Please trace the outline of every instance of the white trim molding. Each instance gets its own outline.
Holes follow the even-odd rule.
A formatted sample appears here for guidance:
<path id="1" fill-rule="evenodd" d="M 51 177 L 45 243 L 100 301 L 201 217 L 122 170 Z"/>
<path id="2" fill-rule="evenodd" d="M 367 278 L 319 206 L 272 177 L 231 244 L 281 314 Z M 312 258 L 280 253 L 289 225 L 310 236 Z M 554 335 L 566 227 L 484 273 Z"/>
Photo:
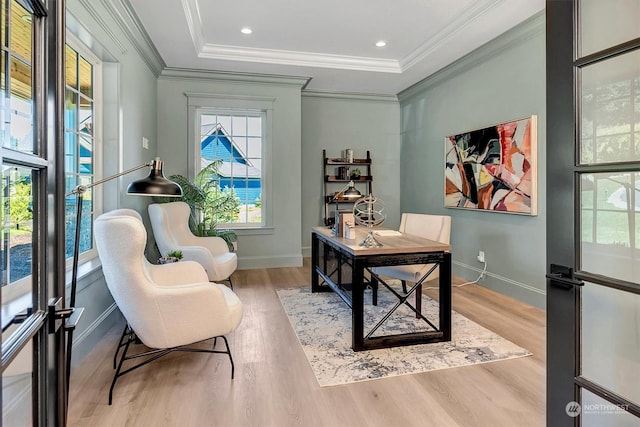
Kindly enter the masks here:
<path id="1" fill-rule="evenodd" d="M 283 86 L 296 86 L 304 88 L 311 79 L 311 77 L 287 76 L 260 74 L 219 71 L 194 69 L 174 68 L 168 67 L 163 70 L 158 78 L 163 79 L 172 79 L 183 80 L 187 79 L 196 80 L 202 80 L 212 82 L 223 82 L 249 84 L 253 83 L 262 85 L 267 84 Z"/>
<path id="2" fill-rule="evenodd" d="M 85 329 L 81 333 L 74 337 L 73 344 L 74 349 L 80 345 L 84 339 L 85 339 L 105 321 L 112 313 L 118 309 L 117 305 L 114 302 L 102 313 Z"/>
<path id="3" fill-rule="evenodd" d="M 252 62 L 283 65 L 364 71 L 400 74 L 403 70 L 398 61 L 392 59 L 370 58 L 343 55 L 319 54 L 321 53 L 258 48 L 249 48 L 205 43 L 198 51 L 198 57 L 204 59 L 212 59 L 234 61 Z"/>
<path id="4" fill-rule="evenodd" d="M 305 89 L 302 92 L 302 98 L 326 98 L 346 100 L 366 101 L 373 102 L 385 102 L 398 103 L 399 101 L 396 95 L 373 94 L 363 93 L 358 93 L 334 91 L 311 90 Z"/>
<path id="5" fill-rule="evenodd" d="M 93 2 L 89 0 L 79 0 L 79 2 L 89 14 L 98 24 L 107 35 L 115 44 L 121 53 L 126 53 L 128 49 L 127 48 L 125 43 L 116 35 L 112 29 L 104 19 L 100 13 L 96 10 Z M 67 11 L 73 14 L 72 9 Z"/>
<path id="6" fill-rule="evenodd" d="M 428 39 L 421 45 L 408 55 L 399 61 L 402 71 L 406 70 L 426 59 L 435 52 L 441 49 L 446 49 L 446 43 L 457 35 L 462 32 L 475 21 L 487 13 L 501 5 L 506 0 L 480 0 L 473 3 L 471 7 L 466 10 L 452 19 L 437 33 Z"/>
<path id="7" fill-rule="evenodd" d="M 301 267 L 303 264 L 303 259 L 301 254 L 290 254 L 292 255 L 272 256 L 268 256 L 260 257 L 256 256 L 246 257 L 240 257 L 238 260 L 238 269 L 242 270 L 253 269 L 293 267 Z"/>
<path id="8" fill-rule="evenodd" d="M 203 19 L 196 0 L 182 0 L 182 5 L 194 48 L 197 53 L 198 58 L 230 61 L 253 62 L 270 64 L 350 70 L 400 74 L 417 64 L 422 62 L 435 52 L 447 49 L 446 43 L 474 25 L 486 15 L 504 5 L 506 0 L 478 0 L 462 13 L 455 16 L 446 23 L 439 32 L 428 38 L 419 46 L 402 58 L 396 59 L 329 54 L 324 53 L 223 45 L 206 42 Z"/>
<path id="9" fill-rule="evenodd" d="M 157 78 L 166 65 L 151 39 L 136 14 L 128 0 L 101 0 L 101 2 L 123 31 L 130 42 L 138 52 Z M 81 0 L 85 3 L 89 3 L 88 0 Z"/>
<path id="10" fill-rule="evenodd" d="M 519 45 L 524 41 L 528 40 L 540 33 L 544 33 L 545 29 L 545 12 L 541 11 L 520 25 L 506 32 L 487 44 L 475 50 L 439 71 L 402 91 L 398 95 L 399 100 L 403 101 L 411 97 L 439 84 L 443 81 L 451 78 L 459 74 L 467 71 L 471 68 L 495 57 L 495 55 L 503 51 Z"/>
<path id="11" fill-rule="evenodd" d="M 514 297 L 527 303 L 544 309 L 546 302 L 546 290 L 493 273 L 484 271 L 485 279 L 481 280 L 479 284 L 486 287 L 506 295 Z M 464 270 L 474 272 L 470 274 L 479 276 L 483 269 L 469 265 L 459 261 L 454 260 L 451 264 Z M 541 272 L 542 283 L 545 283 L 544 278 L 544 272 Z M 462 277 L 469 278 L 469 274 L 466 274 Z"/>

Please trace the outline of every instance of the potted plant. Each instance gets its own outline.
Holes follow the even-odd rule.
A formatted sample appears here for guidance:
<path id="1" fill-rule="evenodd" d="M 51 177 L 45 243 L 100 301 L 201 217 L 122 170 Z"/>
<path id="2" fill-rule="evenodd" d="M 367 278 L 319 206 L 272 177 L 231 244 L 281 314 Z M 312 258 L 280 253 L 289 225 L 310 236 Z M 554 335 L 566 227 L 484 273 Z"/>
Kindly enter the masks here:
<path id="1" fill-rule="evenodd" d="M 183 257 L 183 252 L 180 250 L 174 250 L 165 255 L 168 257 L 173 257 L 179 259 L 177 260 L 181 260 Z"/>
<path id="2" fill-rule="evenodd" d="M 181 250 L 174 250 L 166 254 L 166 256 L 160 257 L 158 261 L 159 264 L 166 264 L 180 261 L 183 257 L 183 254 Z"/>
<path id="3" fill-rule="evenodd" d="M 360 179 L 361 174 L 360 170 L 356 168 L 351 171 L 350 177 L 352 180 L 356 180 Z"/>
<path id="4" fill-rule="evenodd" d="M 240 201 L 232 189 L 221 189 L 218 177 L 219 168 L 223 161 L 214 161 L 200 171 L 193 181 L 179 174 L 172 175 L 168 178 L 181 185 L 183 192 L 183 197 L 176 199 L 186 202 L 191 208 L 191 213 L 189 225 L 194 235 L 202 237 L 213 236 L 220 237 L 225 240 L 230 251 L 235 251 L 235 242 L 237 242 L 237 234 L 233 230 L 216 228 L 218 222 L 232 222 L 239 213 Z M 159 202 L 168 202 L 175 201 L 175 198 L 160 198 Z"/>

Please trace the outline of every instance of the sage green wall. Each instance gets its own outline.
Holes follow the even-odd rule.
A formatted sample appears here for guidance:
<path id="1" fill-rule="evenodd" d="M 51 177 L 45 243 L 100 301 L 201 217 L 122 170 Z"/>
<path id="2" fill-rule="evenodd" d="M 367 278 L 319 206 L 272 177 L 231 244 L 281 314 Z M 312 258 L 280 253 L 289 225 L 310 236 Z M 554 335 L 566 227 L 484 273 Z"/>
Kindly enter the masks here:
<path id="1" fill-rule="evenodd" d="M 539 15 L 434 76 L 395 97 L 320 93 L 301 90 L 303 79 L 268 77 L 259 79 L 225 73 L 160 72 L 165 67 L 134 22 L 123 23 L 128 2 L 95 2 L 88 0 L 68 0 L 68 24 L 77 35 L 105 61 L 104 120 L 104 177 L 159 156 L 166 161 L 166 174 L 187 172 L 187 112 L 185 92 L 194 92 L 271 97 L 275 100 L 273 114 L 273 233 L 239 236 L 240 267 L 247 268 L 301 265 L 302 255 L 309 256 L 310 228 L 322 222 L 322 148 L 337 156 L 346 148 L 353 148 L 359 157 L 370 149 L 373 159 L 374 193 L 386 203 L 388 216 L 385 226 L 396 228 L 402 211 L 445 213 L 453 216 L 454 273 L 474 280 L 481 266 L 474 260 L 478 250 L 485 250 L 489 268 L 486 285 L 540 306 L 544 305 L 545 239 L 545 181 L 544 16 Z M 538 158 L 539 216 L 527 217 L 443 209 L 443 136 L 533 114 L 538 114 Z M 81 360 L 110 327 L 122 321 L 99 268 L 88 272 L 79 282 L 78 305 L 87 308 L 74 337 L 74 361 Z M 102 186 L 106 210 L 124 207 L 137 209 L 147 222 L 146 206 L 149 200 L 124 195 L 124 184 L 144 175 L 144 170 Z M 149 149 L 142 149 L 142 136 L 149 138 Z M 151 241 L 148 249 L 150 260 L 154 253 Z"/>
<path id="2" fill-rule="evenodd" d="M 301 144 L 301 89 L 306 79 L 248 76 L 201 71 L 175 70 L 164 70 L 158 81 L 158 121 L 159 157 L 171 161 L 166 163 L 166 175 L 177 173 L 188 176 L 188 139 L 187 98 L 185 93 L 217 94 L 232 98 L 240 96 L 273 98 L 272 123 L 272 134 L 268 141 L 273 163 L 270 168 L 272 193 L 269 199 L 271 212 L 273 228 L 268 234 L 260 234 L 244 230 L 238 230 L 238 249 L 239 269 L 272 267 L 302 266 L 301 241 Z"/>
<path id="3" fill-rule="evenodd" d="M 85 0 L 68 0 L 67 5 L 67 28 L 97 56 L 103 61 L 103 117 L 104 125 L 101 133 L 102 151 L 105 160 L 102 175 L 108 176 L 155 158 L 157 144 L 156 131 L 157 79 L 156 74 L 162 66 L 146 48 L 138 43 L 143 39 L 135 22 L 123 22 L 125 3 L 119 2 L 100 2 Z M 78 285 L 76 305 L 85 309 L 74 335 L 73 363 L 80 361 L 115 324 L 122 323 L 122 318 L 110 294 L 98 263 L 90 263 L 80 266 L 81 275 Z M 104 211 L 125 207 L 135 209 L 142 213 L 146 211 L 147 198 L 127 196 L 125 192 L 126 183 L 144 176 L 149 171 L 140 171 L 96 188 L 102 191 L 104 198 Z M 150 149 L 143 149 L 141 142 L 143 135 L 150 140 Z"/>
<path id="4" fill-rule="evenodd" d="M 373 189 L 374 195 L 384 202 L 387 212 L 386 227 L 395 228 L 399 225 L 400 189 L 399 173 L 400 165 L 400 120 L 399 104 L 395 96 L 384 96 L 353 94 L 338 94 L 304 91 L 302 98 L 302 240 L 304 256 L 310 256 L 311 228 L 322 224 L 324 215 L 323 192 L 324 177 L 323 172 L 322 150 L 326 148 L 328 157 L 341 157 L 346 148 L 354 149 L 355 157 L 365 157 L 368 149 L 372 157 Z M 341 185 L 332 185 L 330 191 L 340 191 Z"/>
<path id="5" fill-rule="evenodd" d="M 546 204 L 545 199 L 546 182 L 545 51 L 545 19 L 541 13 L 482 47 L 443 70 L 399 94 L 401 109 L 401 147 L 400 156 L 401 206 L 403 212 L 420 212 L 452 215 L 452 233 L 453 274 L 472 280 L 477 278 L 482 266 L 476 259 L 479 250 L 484 251 L 488 266 L 487 275 L 481 284 L 540 307 L 545 305 Z M 532 115 L 538 115 L 538 216 L 525 216 L 444 208 L 444 145 L 443 140 L 445 136 L 525 117 Z"/>

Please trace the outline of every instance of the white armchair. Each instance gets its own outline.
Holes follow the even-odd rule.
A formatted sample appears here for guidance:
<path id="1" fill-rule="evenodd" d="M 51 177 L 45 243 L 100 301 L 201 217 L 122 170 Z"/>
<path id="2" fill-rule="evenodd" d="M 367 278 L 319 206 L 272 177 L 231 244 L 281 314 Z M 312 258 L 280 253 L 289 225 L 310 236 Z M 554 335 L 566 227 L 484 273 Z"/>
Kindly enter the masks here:
<path id="1" fill-rule="evenodd" d="M 206 271 L 210 282 L 228 281 L 232 289 L 231 275 L 237 268 L 237 254 L 230 251 L 225 241 L 219 237 L 200 237 L 193 235 L 188 225 L 190 213 L 190 208 L 187 203 L 179 201 L 175 202 L 149 205 L 148 210 L 155 240 L 159 250 L 163 256 L 174 250 L 181 250 L 183 254 L 183 259 L 198 262 Z"/>
<path id="2" fill-rule="evenodd" d="M 371 269 L 374 288 L 374 293 L 377 289 L 377 280 L 380 276 L 384 276 L 400 280 L 402 284 L 403 292 L 407 294 L 407 282 L 411 282 L 417 285 L 415 290 L 416 294 L 416 309 L 419 314 L 421 310 L 421 305 L 422 283 L 427 279 L 432 280 L 439 277 L 439 267 L 435 264 L 418 264 L 416 265 L 407 265 L 376 267 Z M 402 216 L 399 231 L 405 233 L 414 235 L 442 243 L 450 244 L 451 222 L 451 217 L 444 215 L 436 215 L 409 213 L 403 213 Z"/>
<path id="3" fill-rule="evenodd" d="M 100 215 L 94 222 L 96 244 L 108 288 L 127 323 L 116 352 L 116 358 L 120 349 L 124 346 L 109 392 L 109 405 L 112 401 L 113 390 L 119 377 L 164 355 L 176 350 L 227 354 L 231 363 L 231 377 L 234 377 L 234 366 L 226 335 L 238 326 L 242 317 L 242 304 L 234 292 L 226 286 L 209 282 L 207 274 L 198 263 L 190 261 L 161 265 L 154 265 L 148 262 L 144 255 L 147 234 L 139 214 L 131 209 L 119 209 Z M 227 350 L 202 349 L 193 349 L 184 346 L 217 337 L 223 338 Z M 139 341 L 152 350 L 128 356 L 129 346 Z M 151 356 L 133 367 L 123 370 L 123 362 L 132 359 L 138 359 L 142 356 Z"/>

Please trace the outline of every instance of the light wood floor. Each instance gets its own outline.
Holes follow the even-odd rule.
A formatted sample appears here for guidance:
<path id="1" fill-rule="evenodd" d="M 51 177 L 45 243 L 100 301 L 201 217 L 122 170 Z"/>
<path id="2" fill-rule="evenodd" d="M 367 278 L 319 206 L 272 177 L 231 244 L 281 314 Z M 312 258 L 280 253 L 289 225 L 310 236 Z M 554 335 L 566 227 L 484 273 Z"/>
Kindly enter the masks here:
<path id="1" fill-rule="evenodd" d="M 454 288 L 453 305 L 455 310 L 532 352 L 534 356 L 477 365 L 331 387 L 319 387 L 278 299 L 274 289 L 310 285 L 310 270 L 307 262 L 304 267 L 237 271 L 234 275 L 234 289 L 244 303 L 244 318 L 239 328 L 228 337 L 236 365 L 235 380 L 230 380 L 230 363 L 225 355 L 176 353 L 120 378 L 115 389 L 113 406 L 107 404 L 108 391 L 113 372 L 112 357 L 122 327 L 114 328 L 72 373 L 70 398 L 69 425 L 76 426 L 365 426 L 488 426 L 544 426 L 545 419 L 545 316 L 543 311 L 477 285 Z"/>

